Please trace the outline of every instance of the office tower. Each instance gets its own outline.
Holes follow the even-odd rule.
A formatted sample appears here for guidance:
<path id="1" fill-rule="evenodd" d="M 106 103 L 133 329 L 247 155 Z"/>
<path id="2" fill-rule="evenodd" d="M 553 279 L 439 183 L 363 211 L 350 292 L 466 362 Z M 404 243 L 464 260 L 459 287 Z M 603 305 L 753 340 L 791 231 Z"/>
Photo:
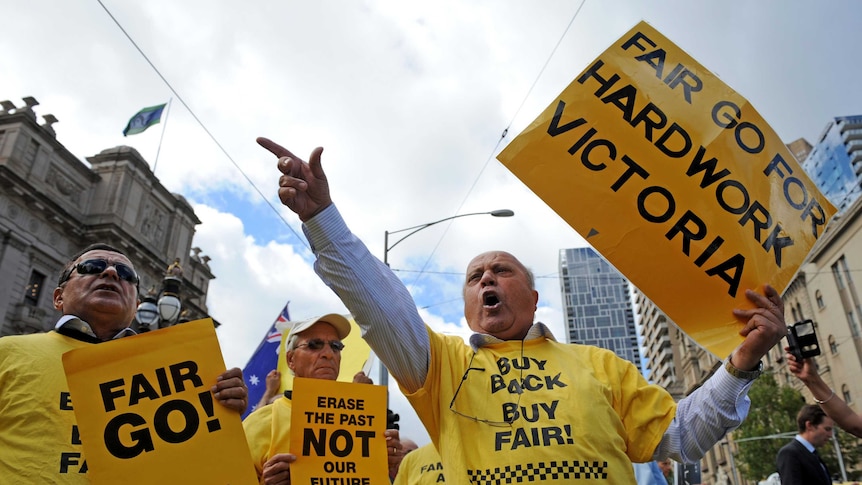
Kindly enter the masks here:
<path id="1" fill-rule="evenodd" d="M 837 117 L 830 121 L 802 165 L 805 170 L 820 189 L 842 213 L 862 194 L 862 115 Z"/>
<path id="2" fill-rule="evenodd" d="M 612 351 L 622 358 L 631 361 L 641 371 L 640 353 L 637 340 L 629 283 L 621 274 L 591 248 L 560 249 L 560 279 L 564 311 L 566 315 L 567 329 L 566 342 L 595 345 Z"/>

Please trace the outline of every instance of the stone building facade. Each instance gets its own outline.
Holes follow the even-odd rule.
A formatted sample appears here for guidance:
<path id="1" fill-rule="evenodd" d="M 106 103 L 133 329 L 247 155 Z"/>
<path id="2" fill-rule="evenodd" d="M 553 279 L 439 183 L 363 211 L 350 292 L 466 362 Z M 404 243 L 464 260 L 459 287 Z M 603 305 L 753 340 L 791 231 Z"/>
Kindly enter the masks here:
<path id="1" fill-rule="evenodd" d="M 125 252 L 134 264 L 141 278 L 141 293 L 160 288 L 168 265 L 178 257 L 181 266 L 183 319 L 191 320 L 208 316 L 206 301 L 209 283 L 214 277 L 200 249 L 191 247 L 196 225 L 200 223 L 191 206 L 181 195 L 170 193 L 153 174 L 147 163 L 134 148 L 123 146 L 107 149 L 83 162 L 59 143 L 52 125 L 58 120 L 52 115 L 44 115 L 41 125 L 33 108 L 39 103 L 28 96 L 23 107 L 2 100 L 0 112 L 0 336 L 45 331 L 51 329 L 59 315 L 53 308 L 52 296 L 61 268 L 74 253 L 94 242 L 107 243 Z"/>

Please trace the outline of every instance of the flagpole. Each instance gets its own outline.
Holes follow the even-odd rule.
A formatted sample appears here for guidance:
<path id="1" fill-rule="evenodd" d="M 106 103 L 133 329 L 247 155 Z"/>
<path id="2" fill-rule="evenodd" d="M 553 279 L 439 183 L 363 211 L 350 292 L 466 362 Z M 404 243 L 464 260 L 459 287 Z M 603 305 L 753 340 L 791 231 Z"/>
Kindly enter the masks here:
<path id="1" fill-rule="evenodd" d="M 158 161 L 161 147 L 163 138 L 165 132 L 171 105 L 172 97 L 171 96 L 167 105 L 164 116 L 164 122 L 162 123 L 163 127 L 159 142 L 155 159 L 153 166 L 153 174 L 155 175 L 156 168 Z"/>

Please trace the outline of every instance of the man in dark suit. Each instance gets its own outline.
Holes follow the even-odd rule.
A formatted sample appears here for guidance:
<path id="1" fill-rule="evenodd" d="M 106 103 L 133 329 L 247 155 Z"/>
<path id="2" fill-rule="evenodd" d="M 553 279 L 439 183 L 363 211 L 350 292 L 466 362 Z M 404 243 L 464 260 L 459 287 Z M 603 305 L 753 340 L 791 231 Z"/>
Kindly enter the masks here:
<path id="1" fill-rule="evenodd" d="M 832 481 L 828 469 L 816 452 L 816 448 L 826 443 L 832 438 L 834 423 L 818 405 L 804 405 L 797 416 L 797 423 L 799 431 L 794 440 L 781 448 L 777 456 L 777 465 L 782 485 L 831 485 Z"/>

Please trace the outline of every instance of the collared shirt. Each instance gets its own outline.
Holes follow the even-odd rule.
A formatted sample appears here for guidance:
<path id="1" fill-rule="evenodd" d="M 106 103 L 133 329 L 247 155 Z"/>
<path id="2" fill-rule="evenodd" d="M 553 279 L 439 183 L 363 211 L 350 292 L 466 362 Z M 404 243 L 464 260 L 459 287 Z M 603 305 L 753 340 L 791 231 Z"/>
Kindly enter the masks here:
<path id="1" fill-rule="evenodd" d="M 809 452 L 813 453 L 815 452 L 815 448 L 811 443 L 804 439 L 801 435 L 797 434 L 794 438 L 803 445 Z"/>
<path id="2" fill-rule="evenodd" d="M 549 328 L 544 324 L 540 322 L 537 322 L 533 324 L 524 338 L 527 341 L 536 339 L 545 338 L 556 342 L 556 340 Z M 476 351 L 480 348 L 491 344 L 504 342 L 504 341 L 492 335 L 477 333 L 471 335 L 469 341 L 471 346 L 474 351 Z"/>
<path id="3" fill-rule="evenodd" d="M 389 268 L 370 254 L 366 246 L 349 230 L 334 203 L 304 223 L 303 230 L 316 256 L 315 270 L 324 282 L 333 289 L 352 313 L 366 340 L 405 391 L 414 392 L 421 388 L 427 376 L 430 359 L 430 342 L 427 329 L 408 290 Z M 676 415 L 655 452 L 654 458 L 670 457 L 681 462 L 696 462 L 729 431 L 739 426 L 747 415 L 750 405 L 747 393 L 754 381 L 733 377 L 722 366 L 698 389 L 678 403 Z M 528 338 L 554 338 L 544 324 L 536 323 L 530 329 Z M 477 334 L 471 337 L 470 342 L 474 350 L 497 340 L 494 336 Z"/>
<path id="4" fill-rule="evenodd" d="M 55 325 L 54 329 L 59 332 L 74 338 L 78 338 L 76 334 L 81 336 L 86 335 L 90 339 L 84 338 L 84 340 L 90 340 L 95 339 L 101 341 L 89 324 L 78 317 L 73 315 L 63 315 Z M 135 331 L 128 326 L 117 333 L 111 340 L 115 339 L 136 335 Z"/>

